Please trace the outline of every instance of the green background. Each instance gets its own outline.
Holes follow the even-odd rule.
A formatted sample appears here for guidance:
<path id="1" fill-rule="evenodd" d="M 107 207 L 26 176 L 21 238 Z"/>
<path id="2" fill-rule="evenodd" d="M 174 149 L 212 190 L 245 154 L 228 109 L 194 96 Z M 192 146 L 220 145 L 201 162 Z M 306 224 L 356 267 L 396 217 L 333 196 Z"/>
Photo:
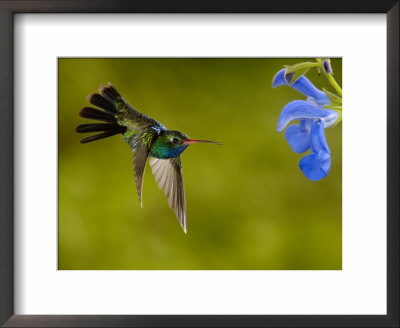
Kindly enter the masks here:
<path id="1" fill-rule="evenodd" d="M 128 58 L 99 59 L 59 58 L 58 125 L 59 187 L 58 250 L 59 269 L 233 269 L 342 269 L 342 133 L 341 124 L 326 130 L 326 136 L 332 155 L 331 171 L 325 179 L 315 182 L 306 179 L 297 164 L 304 155 L 292 152 L 284 137 L 284 132 L 278 133 L 276 129 L 278 116 L 285 104 L 296 99 L 306 98 L 290 87 L 271 88 L 272 78 L 282 66 L 299 62 L 304 59 L 235 58 L 219 59 Z M 204 144 L 191 145 L 182 155 L 183 172 L 187 204 L 188 233 L 184 234 L 163 193 L 158 187 L 147 163 L 143 186 L 143 209 L 139 204 L 134 180 L 132 157 L 129 147 L 120 135 L 86 144 L 80 144 L 79 140 L 86 135 L 76 134 L 75 127 L 81 123 L 90 123 L 78 116 L 79 109 L 88 105 L 85 97 L 110 81 L 133 107 L 161 122 L 168 128 L 182 131 L 192 138 L 220 141 L 224 146 Z M 312 70 L 306 75 L 316 86 L 333 91 L 325 77 Z M 341 85 L 341 59 L 333 59 L 332 64 L 336 79 Z"/>

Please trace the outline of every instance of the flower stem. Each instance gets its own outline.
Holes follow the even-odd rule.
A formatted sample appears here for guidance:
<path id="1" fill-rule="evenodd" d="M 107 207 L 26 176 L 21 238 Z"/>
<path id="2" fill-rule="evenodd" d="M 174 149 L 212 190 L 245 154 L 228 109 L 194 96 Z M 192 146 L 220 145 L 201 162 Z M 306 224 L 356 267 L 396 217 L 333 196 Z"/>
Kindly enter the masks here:
<path id="1" fill-rule="evenodd" d="M 342 90 L 338 83 L 336 81 L 331 73 L 326 73 L 324 69 L 323 64 L 321 60 L 322 59 L 317 58 L 316 60 L 320 65 L 321 70 L 327 78 L 330 83 L 333 87 L 340 97 L 342 97 Z"/>
<path id="2" fill-rule="evenodd" d="M 341 88 L 336 81 L 332 75 L 333 74 L 325 74 L 325 75 L 340 97 L 342 97 L 342 90 Z"/>

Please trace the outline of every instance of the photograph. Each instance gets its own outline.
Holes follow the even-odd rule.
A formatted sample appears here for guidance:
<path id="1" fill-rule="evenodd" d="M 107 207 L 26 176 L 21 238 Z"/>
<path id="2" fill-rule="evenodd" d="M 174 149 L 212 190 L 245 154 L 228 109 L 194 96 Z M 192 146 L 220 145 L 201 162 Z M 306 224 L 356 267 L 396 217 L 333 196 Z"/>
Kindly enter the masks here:
<path id="1" fill-rule="evenodd" d="M 0 0 L 1 122 L 0 190 L 2 216 L 0 222 L 0 327 L 167 327 L 399 327 L 399 228 L 399 92 L 399 0 L 377 1 L 283 1 L 140 1 Z"/>
<path id="2" fill-rule="evenodd" d="M 342 270 L 342 58 L 258 58 L 98 58 L 58 57 L 57 61 L 58 83 L 58 270 Z"/>

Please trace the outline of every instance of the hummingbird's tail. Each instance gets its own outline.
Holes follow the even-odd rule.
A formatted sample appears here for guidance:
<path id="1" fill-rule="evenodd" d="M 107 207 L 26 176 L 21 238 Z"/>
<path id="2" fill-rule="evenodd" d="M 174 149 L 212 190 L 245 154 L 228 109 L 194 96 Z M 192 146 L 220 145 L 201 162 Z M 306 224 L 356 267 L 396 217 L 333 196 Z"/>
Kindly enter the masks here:
<path id="1" fill-rule="evenodd" d="M 84 107 L 79 111 L 79 115 L 84 118 L 101 121 L 107 123 L 96 123 L 82 124 L 76 127 L 76 132 L 80 133 L 101 132 L 103 133 L 92 135 L 81 140 L 81 143 L 85 143 L 112 136 L 118 134 L 122 134 L 126 131 L 126 127 L 119 125 L 115 116 L 117 113 L 117 105 L 118 101 L 123 101 L 122 97 L 116 89 L 109 83 L 107 86 L 101 86 L 100 89 L 101 94 L 96 93 L 88 95 L 88 102 L 102 109 L 102 110 L 90 107 Z"/>

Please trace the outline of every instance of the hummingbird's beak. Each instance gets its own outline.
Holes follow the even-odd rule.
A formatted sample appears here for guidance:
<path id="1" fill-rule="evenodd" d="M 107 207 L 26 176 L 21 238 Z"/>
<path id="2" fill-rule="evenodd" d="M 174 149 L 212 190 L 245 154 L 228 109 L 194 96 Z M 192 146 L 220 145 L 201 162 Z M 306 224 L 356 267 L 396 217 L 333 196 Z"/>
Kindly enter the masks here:
<path id="1" fill-rule="evenodd" d="M 201 143 L 209 143 L 221 145 L 223 144 L 219 142 L 210 141 L 206 140 L 198 140 L 192 139 L 188 139 L 182 143 L 184 143 L 184 144 Z"/>

